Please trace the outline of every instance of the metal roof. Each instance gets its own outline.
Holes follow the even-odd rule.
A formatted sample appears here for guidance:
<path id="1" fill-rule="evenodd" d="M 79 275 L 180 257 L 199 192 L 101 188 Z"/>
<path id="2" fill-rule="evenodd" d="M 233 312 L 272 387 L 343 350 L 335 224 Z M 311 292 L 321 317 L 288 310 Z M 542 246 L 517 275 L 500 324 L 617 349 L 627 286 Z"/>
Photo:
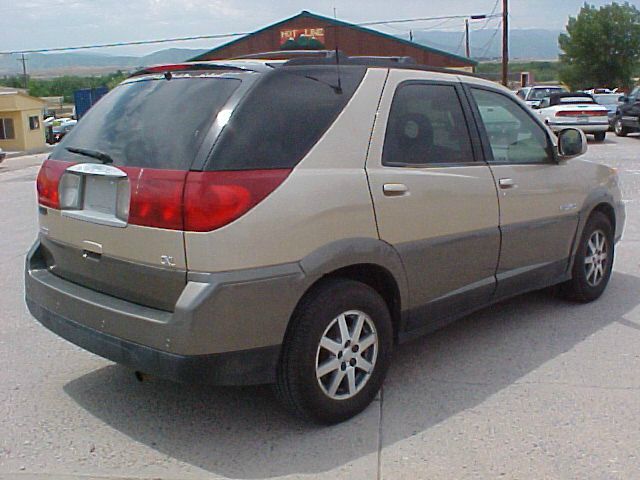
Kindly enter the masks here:
<path id="1" fill-rule="evenodd" d="M 374 35 L 392 40 L 424 51 L 460 61 L 469 64 L 469 66 L 474 66 L 478 63 L 466 57 L 464 57 L 403 39 L 375 30 L 367 28 L 354 24 L 315 14 L 305 10 L 296 15 L 267 26 L 247 35 L 233 40 L 217 47 L 205 53 L 191 59 L 191 61 L 205 60 L 207 56 L 215 52 L 240 42 L 255 35 L 263 32 L 274 27 L 280 26 L 296 19 L 301 18 L 310 18 L 322 21 L 338 26 L 350 28 Z"/>

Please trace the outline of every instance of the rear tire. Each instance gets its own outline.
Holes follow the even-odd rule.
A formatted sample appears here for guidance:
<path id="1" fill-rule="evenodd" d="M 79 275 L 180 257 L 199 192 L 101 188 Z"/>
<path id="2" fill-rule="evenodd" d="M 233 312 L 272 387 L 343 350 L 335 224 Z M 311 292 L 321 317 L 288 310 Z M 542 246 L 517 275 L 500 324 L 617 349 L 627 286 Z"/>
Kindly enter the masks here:
<path id="1" fill-rule="evenodd" d="M 604 142 L 604 141 L 606 137 L 606 132 L 596 132 L 594 135 L 594 137 L 595 141 L 599 143 Z"/>
<path id="2" fill-rule="evenodd" d="M 614 131 L 617 137 L 626 137 L 630 132 L 628 128 L 623 126 L 622 121 L 620 117 L 617 117 L 614 123 Z"/>
<path id="3" fill-rule="evenodd" d="M 276 394 L 287 409 L 296 416 L 322 424 L 333 424 L 349 419 L 362 411 L 372 402 L 382 385 L 390 362 L 393 342 L 393 331 L 390 313 L 386 303 L 376 291 L 362 283 L 345 279 L 335 279 L 322 283 L 304 297 L 295 312 L 285 339 L 277 373 Z"/>
<path id="4" fill-rule="evenodd" d="M 587 303 L 598 299 L 606 288 L 611 275 L 615 252 L 613 228 L 608 217 L 600 212 L 594 212 L 587 221 L 578 246 L 572 270 L 572 279 L 559 286 L 559 292 L 564 298 L 578 302 Z"/>

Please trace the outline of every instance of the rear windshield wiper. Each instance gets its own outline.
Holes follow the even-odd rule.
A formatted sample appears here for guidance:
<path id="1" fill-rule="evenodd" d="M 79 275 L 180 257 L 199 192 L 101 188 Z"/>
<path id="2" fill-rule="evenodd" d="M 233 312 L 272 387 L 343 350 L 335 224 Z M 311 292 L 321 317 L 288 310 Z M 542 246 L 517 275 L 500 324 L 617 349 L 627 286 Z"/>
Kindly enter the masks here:
<path id="1" fill-rule="evenodd" d="M 113 160 L 108 154 L 94 150 L 74 147 L 66 147 L 65 149 L 70 152 L 73 153 L 89 157 L 94 158 L 98 160 L 104 164 L 112 164 Z"/>

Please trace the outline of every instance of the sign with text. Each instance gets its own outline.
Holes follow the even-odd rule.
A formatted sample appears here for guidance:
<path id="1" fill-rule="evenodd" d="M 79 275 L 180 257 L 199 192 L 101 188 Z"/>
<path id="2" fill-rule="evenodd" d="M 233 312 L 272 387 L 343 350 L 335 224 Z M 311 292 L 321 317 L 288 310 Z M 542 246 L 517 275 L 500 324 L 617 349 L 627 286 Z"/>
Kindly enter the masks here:
<path id="1" fill-rule="evenodd" d="M 321 49 L 325 48 L 324 44 L 325 40 L 325 28 L 307 28 L 305 29 L 289 29 L 280 31 L 280 49 Z"/>

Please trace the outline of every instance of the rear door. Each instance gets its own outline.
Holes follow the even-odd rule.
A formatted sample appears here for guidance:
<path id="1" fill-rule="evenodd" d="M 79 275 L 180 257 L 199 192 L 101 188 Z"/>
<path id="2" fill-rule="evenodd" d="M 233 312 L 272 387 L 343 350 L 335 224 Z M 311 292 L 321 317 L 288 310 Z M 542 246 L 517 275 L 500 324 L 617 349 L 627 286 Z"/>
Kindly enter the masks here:
<path id="1" fill-rule="evenodd" d="M 423 72 L 391 70 L 382 97 L 367 161 L 367 170 L 381 239 L 393 245 L 402 257 L 409 280 L 411 317 L 407 328 L 434 328 L 448 319 L 470 310 L 489 300 L 495 288 L 495 273 L 499 250 L 498 205 L 496 189 L 489 168 L 480 158 L 477 133 L 460 84 L 449 75 Z"/>
<path id="2" fill-rule="evenodd" d="M 469 94 L 474 102 L 474 109 L 479 120 L 486 155 L 495 179 L 500 201 L 500 226 L 502 233 L 502 244 L 497 274 L 498 286 L 497 296 L 505 296 L 547 285 L 565 273 L 569 264 L 570 250 L 577 230 L 579 211 L 582 199 L 578 183 L 574 179 L 575 171 L 568 163 L 556 163 L 552 151 L 553 147 L 548 131 L 533 118 L 529 110 L 505 92 L 482 85 L 470 87 Z"/>
<path id="3" fill-rule="evenodd" d="M 195 159 L 208 153 L 211 147 L 209 135 L 218 114 L 241 84 L 241 80 L 218 74 L 152 76 L 135 79 L 117 87 L 98 102 L 56 148 L 41 169 L 38 182 L 40 205 L 40 237 L 51 273 L 76 283 L 136 303 L 171 311 L 186 282 L 186 270 L 182 205 L 185 178 Z"/>

